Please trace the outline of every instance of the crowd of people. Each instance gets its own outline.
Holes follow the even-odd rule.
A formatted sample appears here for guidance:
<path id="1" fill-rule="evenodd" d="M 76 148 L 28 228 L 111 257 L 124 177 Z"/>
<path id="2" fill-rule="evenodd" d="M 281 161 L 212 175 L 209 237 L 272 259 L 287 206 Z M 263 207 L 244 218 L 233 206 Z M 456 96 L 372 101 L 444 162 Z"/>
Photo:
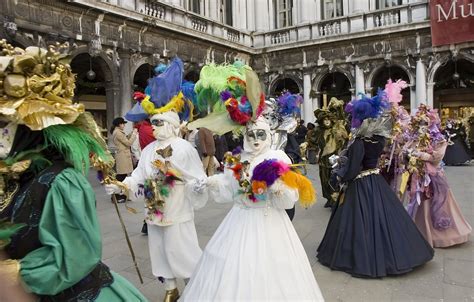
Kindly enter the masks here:
<path id="1" fill-rule="evenodd" d="M 66 47 L 55 46 L 45 50 L 34 47 L 23 50 L 1 42 L 3 57 L 7 63 L 0 76 L 4 82 L 25 80 L 30 85 L 5 85 L 5 101 L 0 102 L 0 121 L 3 132 L 0 147 L 1 164 L 0 219 L 0 301 L 147 301 L 140 292 L 101 262 L 101 242 L 93 191 L 86 178 L 90 166 L 97 168 L 107 194 L 114 195 L 112 202 L 139 202 L 144 204 L 144 231 L 147 235 L 152 274 L 163 284 L 166 294 L 163 301 L 325 301 L 304 248 L 292 222 L 296 203 L 307 209 L 317 201 L 312 182 L 302 174 L 298 164 L 318 164 L 323 197 L 330 216 L 324 236 L 317 250 L 317 258 L 321 264 L 357 277 L 374 278 L 404 274 L 418 268 L 433 258 L 435 248 L 457 245 L 468 241 L 472 229 L 464 217 L 447 182 L 442 163 L 463 164 L 470 160 L 465 142 L 469 135 L 461 126 L 450 120 L 443 131 L 437 111 L 422 105 L 412 117 L 400 104 L 402 91 L 407 85 L 402 81 L 391 81 L 372 98 L 362 94 L 347 104 L 333 97 L 327 107 L 315 111 L 316 125 L 298 119 L 302 96 L 285 92 L 276 98 L 265 98 L 257 75 L 250 67 L 240 62 L 222 65 L 208 64 L 203 67 L 197 84 L 183 81 L 183 62 L 175 57 L 168 66 L 158 66 L 145 91 L 134 93 L 135 106 L 123 117 L 115 117 L 109 136 L 113 159 L 91 115 L 85 113 L 83 104 L 73 103 L 74 79 L 69 66 L 61 62 Z M 194 211 L 203 207 L 209 201 L 234 204 L 204 249 L 200 247 L 194 220 Z M 183 279 L 186 285 L 183 293 L 178 290 L 177 279 Z M 107 170 L 115 164 L 115 175 Z M 208 113 L 196 119 L 198 111 Z M 127 121 L 134 125 L 127 132 Z M 37 77 L 46 79 L 38 85 Z"/>

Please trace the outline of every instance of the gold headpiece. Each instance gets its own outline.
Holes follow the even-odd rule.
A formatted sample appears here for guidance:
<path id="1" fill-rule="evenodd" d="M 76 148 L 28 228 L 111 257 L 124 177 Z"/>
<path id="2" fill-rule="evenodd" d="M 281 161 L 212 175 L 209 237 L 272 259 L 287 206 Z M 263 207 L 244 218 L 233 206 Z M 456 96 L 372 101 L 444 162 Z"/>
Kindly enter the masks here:
<path id="1" fill-rule="evenodd" d="M 20 124 L 24 124 L 33 130 L 41 130 L 53 125 L 73 123 L 84 110 L 83 104 L 76 104 L 72 102 L 75 86 L 75 79 L 67 60 L 68 43 L 49 46 L 47 50 L 39 47 L 28 47 L 24 49 L 12 46 L 4 40 L 0 40 L 0 115 L 6 116 L 8 120 L 14 121 Z"/>

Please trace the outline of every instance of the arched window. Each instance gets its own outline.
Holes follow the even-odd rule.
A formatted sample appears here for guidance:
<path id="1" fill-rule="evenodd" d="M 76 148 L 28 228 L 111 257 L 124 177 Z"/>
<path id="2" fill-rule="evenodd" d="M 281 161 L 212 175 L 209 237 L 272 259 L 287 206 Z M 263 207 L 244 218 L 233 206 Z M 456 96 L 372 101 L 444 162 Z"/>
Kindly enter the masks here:
<path id="1" fill-rule="evenodd" d="M 343 0 L 322 0 L 322 9 L 324 16 L 323 14 L 323 19 L 329 19 L 337 17 L 343 16 Z"/>
<path id="2" fill-rule="evenodd" d="M 293 1 L 291 0 L 276 0 L 275 3 L 275 16 L 276 14 L 275 21 L 275 28 L 282 28 L 287 27 L 292 25 L 292 13 Z"/>
<path id="3" fill-rule="evenodd" d="M 402 0 L 377 0 L 376 3 L 376 9 L 381 9 L 388 8 L 400 5 L 402 4 Z"/>

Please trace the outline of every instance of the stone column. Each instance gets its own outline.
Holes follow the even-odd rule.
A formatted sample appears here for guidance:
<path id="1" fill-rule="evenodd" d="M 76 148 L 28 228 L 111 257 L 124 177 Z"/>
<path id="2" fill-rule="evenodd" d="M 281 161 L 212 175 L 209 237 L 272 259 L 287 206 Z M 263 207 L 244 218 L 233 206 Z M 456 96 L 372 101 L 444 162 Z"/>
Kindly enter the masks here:
<path id="1" fill-rule="evenodd" d="M 361 93 L 365 94 L 365 82 L 363 70 L 360 68 L 358 64 L 356 64 L 355 67 L 355 91 L 354 93 L 357 99 L 358 98 L 359 100 L 359 93 Z"/>
<path id="2" fill-rule="evenodd" d="M 320 99 L 322 99 L 322 94 L 319 92 L 314 92 L 315 96 L 312 100 L 312 106 L 313 116 L 314 114 L 314 110 L 319 109 L 320 107 Z"/>
<path id="3" fill-rule="evenodd" d="M 233 19 L 233 22 L 239 22 L 240 29 L 247 30 L 247 14 L 249 13 L 247 8 L 247 4 L 246 1 L 241 1 L 243 0 L 239 1 L 235 1 L 238 3 L 238 17 Z"/>
<path id="4" fill-rule="evenodd" d="M 427 83 L 427 105 L 431 107 L 432 108 L 434 108 L 434 88 L 435 82 L 431 82 Z"/>
<path id="5" fill-rule="evenodd" d="M 130 54 L 126 51 L 119 52 L 120 62 L 120 66 L 119 70 L 120 76 L 120 104 L 117 109 L 116 114 L 122 116 L 131 109 L 132 105 L 132 81 L 130 75 Z"/>
<path id="6" fill-rule="evenodd" d="M 220 16 L 219 8 L 218 5 L 217 1 L 211 1 L 206 3 L 209 3 L 209 18 L 216 21 L 220 22 L 219 16 Z"/>
<path id="7" fill-rule="evenodd" d="M 426 104 L 427 100 L 426 89 L 426 73 L 424 64 L 421 58 L 419 58 L 416 65 L 416 106 L 417 106 L 422 103 Z"/>
<path id="8" fill-rule="evenodd" d="M 210 5 L 209 1 L 211 0 L 203 0 L 201 1 L 203 9 L 201 9 L 201 15 L 202 15 L 209 18 L 210 16 L 210 11 L 209 9 Z"/>
<path id="9" fill-rule="evenodd" d="M 358 0 L 349 0 L 350 8 L 350 12 L 355 15 L 357 16 L 353 16 L 350 20 L 351 23 L 350 26 L 352 32 L 365 30 L 364 29 L 364 19 L 362 13 L 366 11 L 369 11 L 369 6 L 368 1 Z"/>
<path id="10" fill-rule="evenodd" d="M 413 115 L 415 114 L 417 110 L 418 104 L 416 96 L 415 87 L 412 86 L 414 85 L 409 85 L 408 89 L 410 89 L 410 114 Z"/>
<path id="11" fill-rule="evenodd" d="M 310 97 L 311 85 L 311 74 L 306 72 L 303 76 L 303 118 L 305 121 L 305 123 L 312 122 L 314 122 L 313 105 L 312 101 Z"/>
<path id="12" fill-rule="evenodd" d="M 253 4 L 253 0 L 247 0 L 246 3 L 245 10 L 247 14 L 247 28 L 242 28 L 240 29 L 245 29 L 249 31 L 254 31 L 255 29 L 255 13 L 254 9 L 252 5 Z M 235 9 L 233 12 L 234 17 L 233 18 L 233 23 L 237 23 L 238 17 L 238 13 L 237 15 Z M 234 4 L 235 1 L 232 1 L 234 7 L 237 7 Z M 233 24 L 235 26 L 238 24 Z"/>
<path id="13" fill-rule="evenodd" d="M 267 1 L 255 1 L 255 11 L 256 13 L 254 14 L 255 18 L 255 23 L 256 31 L 261 31 L 259 32 L 265 31 L 270 29 L 269 19 L 270 9 Z"/>
<path id="14" fill-rule="evenodd" d="M 120 107 L 120 93 L 119 84 L 114 82 L 110 82 L 112 83 L 107 83 L 105 88 L 106 92 L 106 107 L 107 123 L 107 127 L 108 131 L 111 128 L 113 119 L 117 116 L 119 116 L 118 112 Z"/>

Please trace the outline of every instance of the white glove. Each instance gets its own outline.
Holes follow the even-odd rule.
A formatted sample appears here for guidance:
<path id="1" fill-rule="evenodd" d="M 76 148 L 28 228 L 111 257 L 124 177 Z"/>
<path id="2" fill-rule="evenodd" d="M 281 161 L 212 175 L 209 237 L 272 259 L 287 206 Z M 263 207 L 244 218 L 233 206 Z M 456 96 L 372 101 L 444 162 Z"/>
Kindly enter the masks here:
<path id="1" fill-rule="evenodd" d="M 106 194 L 111 195 L 116 194 L 120 194 L 122 191 L 120 187 L 114 184 L 105 184 L 104 187 Z"/>
<path id="2" fill-rule="evenodd" d="M 203 179 L 194 180 L 192 186 L 193 193 L 194 192 L 200 194 L 202 194 L 207 186 L 208 184 L 207 178 L 201 178 Z"/>

